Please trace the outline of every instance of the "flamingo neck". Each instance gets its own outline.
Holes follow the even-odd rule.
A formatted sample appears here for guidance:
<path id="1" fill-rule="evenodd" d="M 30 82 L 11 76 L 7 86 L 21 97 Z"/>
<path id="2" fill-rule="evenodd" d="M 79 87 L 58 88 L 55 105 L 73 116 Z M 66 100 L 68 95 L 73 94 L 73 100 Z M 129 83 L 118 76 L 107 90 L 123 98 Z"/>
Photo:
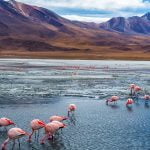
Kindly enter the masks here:
<path id="1" fill-rule="evenodd" d="M 33 128 L 32 131 L 30 135 L 29 136 L 29 141 L 31 141 L 31 138 L 34 132 Z"/>
<path id="2" fill-rule="evenodd" d="M 2 145 L 2 150 L 6 150 L 6 147 L 8 143 L 10 140 L 11 139 L 7 138 Z"/>
<path id="3" fill-rule="evenodd" d="M 131 97 L 133 94 L 133 88 L 131 88 Z"/>

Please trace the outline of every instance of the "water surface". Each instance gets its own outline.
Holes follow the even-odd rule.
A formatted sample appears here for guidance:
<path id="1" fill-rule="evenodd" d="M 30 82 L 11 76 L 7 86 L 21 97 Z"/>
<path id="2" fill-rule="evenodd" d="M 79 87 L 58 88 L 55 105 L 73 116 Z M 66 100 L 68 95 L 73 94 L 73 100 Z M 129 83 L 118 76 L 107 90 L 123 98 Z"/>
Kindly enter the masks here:
<path id="1" fill-rule="evenodd" d="M 72 118 L 65 123 L 69 125 L 63 132 L 56 136 L 54 142 L 50 142 L 43 146 L 41 146 L 37 140 L 34 140 L 32 144 L 28 144 L 25 137 L 21 140 L 21 150 L 33 149 L 42 150 L 52 149 L 61 150 L 98 150 L 102 149 L 106 150 L 110 149 L 112 150 L 129 149 L 133 150 L 150 149 L 150 119 L 149 115 L 150 111 L 150 106 L 144 102 L 142 95 L 150 93 L 150 62 L 146 61 L 84 61 L 78 60 L 74 61 L 66 60 L 41 60 L 37 59 L 33 60 L 29 59 L 0 59 L 0 117 L 5 116 L 14 120 L 18 125 L 20 127 L 30 132 L 29 124 L 32 119 L 37 118 L 43 119 L 44 121 L 48 122 L 51 115 L 66 115 L 68 103 L 74 103 L 78 106 L 78 110 Z M 125 102 L 128 97 L 129 99 L 129 84 L 136 83 L 144 89 L 140 94 L 139 99 L 132 108 L 125 108 Z M 106 106 L 105 99 L 113 95 L 119 95 L 121 98 L 117 105 Z M 0 132 L 0 144 L 6 139 L 6 133 L 1 127 Z M 16 143 L 14 150 L 18 150 L 18 146 Z M 11 142 L 8 149 L 12 149 L 12 144 Z M 43 135 L 42 130 L 39 139 L 40 140 Z"/>

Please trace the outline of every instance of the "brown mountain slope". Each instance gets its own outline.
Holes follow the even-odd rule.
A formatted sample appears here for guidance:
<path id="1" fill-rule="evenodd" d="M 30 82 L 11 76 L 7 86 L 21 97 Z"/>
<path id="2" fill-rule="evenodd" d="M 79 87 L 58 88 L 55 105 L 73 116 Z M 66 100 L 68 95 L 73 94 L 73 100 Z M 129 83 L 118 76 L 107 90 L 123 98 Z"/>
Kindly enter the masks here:
<path id="1" fill-rule="evenodd" d="M 111 32 L 103 30 L 98 28 L 97 24 L 80 22 L 70 21 L 61 17 L 54 13 L 46 9 L 34 6 L 27 5 L 19 2 L 13 1 L 8 1 L 0 0 L 0 57 L 17 57 L 40 58 L 52 58 L 91 59 L 141 59 L 150 60 L 150 36 L 135 36 Z"/>

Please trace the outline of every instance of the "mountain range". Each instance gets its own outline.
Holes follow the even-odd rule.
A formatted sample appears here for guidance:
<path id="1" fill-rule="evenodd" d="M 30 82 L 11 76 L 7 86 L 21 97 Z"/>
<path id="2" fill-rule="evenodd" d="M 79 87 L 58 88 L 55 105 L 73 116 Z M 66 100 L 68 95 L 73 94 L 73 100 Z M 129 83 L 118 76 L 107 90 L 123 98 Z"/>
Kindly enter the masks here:
<path id="1" fill-rule="evenodd" d="M 139 16 L 135 16 L 127 18 L 121 17 L 113 18 L 108 21 L 104 23 L 102 23 L 100 24 L 100 28 L 103 29 L 111 31 L 122 32 L 120 33 L 136 34 L 141 34 L 150 35 L 150 13 L 146 13 L 146 14 L 140 17 Z"/>
<path id="2" fill-rule="evenodd" d="M 3 0 L 0 0 L 0 57 L 39 58 L 57 58 L 80 59 L 133 59 L 150 60 L 150 12 L 140 17 L 137 16 L 126 18 L 121 17 L 113 18 L 106 22 L 97 24 L 90 22 L 85 22 L 73 21 L 66 19 L 47 9 L 35 6 L 28 5 L 23 3 L 12 0 L 7 1 Z"/>

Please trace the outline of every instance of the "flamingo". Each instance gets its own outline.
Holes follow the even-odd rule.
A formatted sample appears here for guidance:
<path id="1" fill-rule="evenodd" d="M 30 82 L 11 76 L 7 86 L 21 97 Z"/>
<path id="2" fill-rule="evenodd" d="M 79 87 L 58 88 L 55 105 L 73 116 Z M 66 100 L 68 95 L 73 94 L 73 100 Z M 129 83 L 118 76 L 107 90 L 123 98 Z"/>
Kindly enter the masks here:
<path id="1" fill-rule="evenodd" d="M 134 101 L 133 99 L 128 99 L 126 103 L 126 106 L 131 105 L 135 102 Z"/>
<path id="2" fill-rule="evenodd" d="M 6 129 L 6 127 L 11 125 L 15 125 L 15 124 L 11 119 L 3 117 L 4 118 L 0 118 L 0 127 L 5 127 Z"/>
<path id="3" fill-rule="evenodd" d="M 9 129 L 8 133 L 8 137 L 4 142 L 1 147 L 2 147 L 2 150 L 6 150 L 6 147 L 8 143 L 10 140 L 14 140 L 18 139 L 19 142 L 19 138 L 23 137 L 24 136 L 28 136 L 29 134 L 23 130 L 19 128 L 12 128 L 10 129 Z M 19 144 L 20 146 L 20 141 Z"/>
<path id="4" fill-rule="evenodd" d="M 134 89 L 134 93 L 136 93 L 142 90 L 142 88 L 138 86 L 135 86 Z"/>
<path id="5" fill-rule="evenodd" d="M 51 122 L 45 125 L 45 133 L 46 135 L 42 138 L 41 143 L 42 144 L 46 143 L 45 142 L 45 140 L 49 139 L 50 136 L 53 140 L 54 135 L 56 132 L 57 131 L 61 128 L 60 127 L 57 123 Z"/>
<path id="6" fill-rule="evenodd" d="M 32 132 L 29 136 L 29 142 L 31 142 L 32 135 L 33 135 L 35 131 L 38 131 L 38 135 L 39 133 L 39 129 L 43 128 L 44 126 L 45 128 L 45 122 L 42 122 L 44 121 L 37 119 L 35 119 L 31 121 L 30 125 L 32 129 Z"/>
<path id="7" fill-rule="evenodd" d="M 150 100 L 150 95 L 145 95 L 144 98 L 146 100 Z"/>
<path id="8" fill-rule="evenodd" d="M 62 116 L 52 116 L 48 119 L 50 119 L 50 122 L 55 121 L 60 121 L 60 122 L 68 119 L 68 117 Z"/>
<path id="9" fill-rule="evenodd" d="M 131 84 L 130 86 L 131 92 L 131 97 L 133 94 L 133 92 L 136 85 L 135 84 Z"/>
<path id="10" fill-rule="evenodd" d="M 107 106 L 109 102 L 114 102 L 114 103 L 118 101 L 119 99 L 119 97 L 117 96 L 112 96 L 111 98 L 106 100 L 106 102 Z"/>
<path id="11" fill-rule="evenodd" d="M 73 113 L 77 108 L 78 107 L 74 104 L 70 104 L 68 107 L 68 117 L 72 111 Z"/>

